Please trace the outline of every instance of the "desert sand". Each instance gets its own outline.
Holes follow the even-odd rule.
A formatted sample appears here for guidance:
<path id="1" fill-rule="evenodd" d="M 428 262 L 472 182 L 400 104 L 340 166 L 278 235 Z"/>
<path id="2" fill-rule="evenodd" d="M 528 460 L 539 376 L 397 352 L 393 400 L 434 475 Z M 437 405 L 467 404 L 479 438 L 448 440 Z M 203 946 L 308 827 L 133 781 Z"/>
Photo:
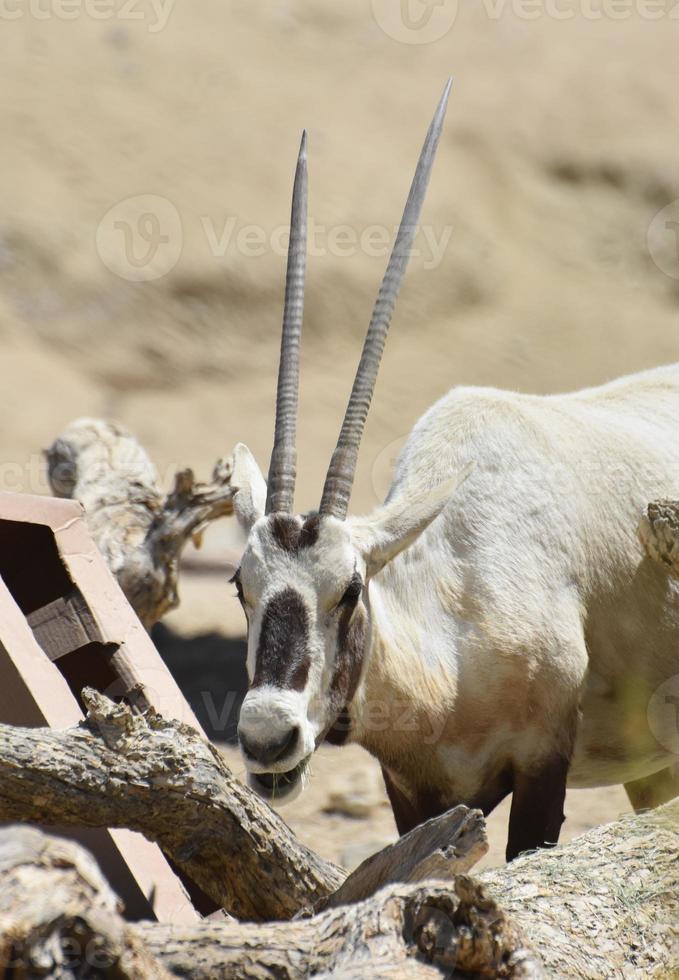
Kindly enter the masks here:
<path id="1" fill-rule="evenodd" d="M 186 464 L 203 474 L 238 441 L 247 442 L 265 468 L 270 447 L 290 187 L 300 131 L 308 128 L 314 246 L 309 262 L 299 441 L 298 508 L 315 507 L 375 294 L 427 122 L 448 74 L 455 77 L 449 115 L 418 242 L 390 335 L 362 451 L 352 506 L 365 510 L 384 497 L 396 449 L 422 411 L 454 384 L 492 385 L 533 392 L 564 391 L 679 358 L 679 251 L 672 221 L 679 220 L 677 4 L 619 0 L 563 0 L 559 3 L 410 4 L 411 23 L 380 0 L 296 0 L 129 3 L 85 0 L 6 0 L 0 10 L 0 120 L 0 329 L 4 410 L 0 416 L 0 489 L 47 493 L 41 451 L 70 419 L 84 415 L 114 416 L 135 431 L 165 477 Z M 375 764 L 357 748 L 319 753 L 311 787 L 284 816 L 302 836 L 329 857 L 354 864 L 360 851 L 394 837 L 393 820 L 379 793 Z M 168 617 L 168 627 L 187 641 L 199 633 L 240 641 L 244 627 L 225 578 L 240 540 L 232 521 L 208 533 L 202 553 L 218 572 L 183 574 L 181 607 Z M 570 792 L 565 837 L 618 815 L 628 804 L 621 788 Z M 324 814 L 333 783 L 352 782 L 376 795 L 367 819 Z M 491 819 L 492 861 L 502 860 L 505 806 Z M 411 25 L 428 14 L 429 44 Z"/>

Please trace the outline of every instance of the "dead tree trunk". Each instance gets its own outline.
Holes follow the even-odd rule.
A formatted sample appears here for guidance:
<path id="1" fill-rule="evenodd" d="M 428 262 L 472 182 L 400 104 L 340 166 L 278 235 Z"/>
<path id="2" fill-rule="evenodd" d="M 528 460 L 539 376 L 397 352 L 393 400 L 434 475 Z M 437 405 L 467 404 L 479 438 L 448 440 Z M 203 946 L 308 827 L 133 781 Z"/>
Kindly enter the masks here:
<path id="1" fill-rule="evenodd" d="M 288 918 L 321 902 L 327 908 L 311 918 L 266 925 L 212 922 L 186 929 L 151 924 L 142 928 L 145 941 L 166 968 L 180 977 L 260 977 L 265 966 L 280 977 L 328 976 L 432 976 L 431 969 L 451 973 L 453 962 L 480 976 L 533 976 L 537 973 L 522 936 L 545 962 L 549 975 L 595 978 L 667 975 L 679 967 L 679 802 L 595 830 L 566 846 L 530 855 L 480 877 L 483 888 L 463 876 L 450 883 L 419 882 L 419 874 L 453 877 L 483 850 L 484 840 L 479 817 L 459 809 L 429 822 L 364 864 L 349 878 L 299 843 L 283 822 L 264 804 L 231 776 L 217 752 L 192 730 L 153 715 L 139 716 L 93 692 L 85 693 L 91 709 L 86 723 L 65 732 L 0 726 L 0 818 L 96 826 L 112 824 L 142 831 L 159 843 L 212 896 L 244 919 Z"/>
<path id="2" fill-rule="evenodd" d="M 120 904 L 91 855 L 80 846 L 67 840 L 49 837 L 32 828 L 14 827 L 0 831 L 0 977 L 21 980 L 37 977 L 65 980 L 77 977 L 95 977 L 113 980 L 168 980 L 171 976 L 147 948 L 135 929 L 120 917 Z"/>
<path id="3" fill-rule="evenodd" d="M 151 711 L 141 716 L 87 688 L 81 694 L 89 709 L 87 719 L 79 727 L 63 731 L 0 725 L 0 820 L 94 827 L 122 827 L 139 831 L 156 843 L 220 906 L 242 919 L 286 919 L 334 892 L 346 874 L 299 842 L 283 821 L 262 801 L 231 774 L 219 752 L 193 729 L 178 722 L 166 721 Z"/>
<path id="4" fill-rule="evenodd" d="M 432 978 L 450 975 L 454 967 L 486 976 L 519 978 L 542 977 L 541 970 L 516 929 L 479 887 L 461 879 L 456 891 L 440 883 L 389 887 L 365 902 L 332 910 L 310 919 L 257 926 L 228 922 L 205 922 L 190 929 L 153 924 L 131 925 L 122 921 L 115 898 L 90 856 L 79 846 L 30 829 L 13 827 L 0 831 L 0 967 L 5 977 L 96 978 L 123 980 L 166 980 L 172 975 L 200 980 L 321 977 Z"/>
<path id="5" fill-rule="evenodd" d="M 564 846 L 520 857 L 505 867 L 481 873 L 479 880 L 512 920 L 525 931 L 526 938 L 542 958 L 549 976 L 564 977 L 574 976 L 591 980 L 613 977 L 679 977 L 679 798 L 663 807 L 596 828 Z"/>
<path id="6" fill-rule="evenodd" d="M 316 977 L 367 978 L 543 977 L 576 978 L 673 977 L 679 969 L 679 865 L 677 858 L 679 800 L 654 812 L 624 819 L 591 832 L 563 847 L 528 855 L 503 868 L 484 873 L 481 883 L 462 875 L 452 884 L 435 881 L 391 885 L 358 904 L 341 905 L 309 918 L 263 924 L 211 921 L 183 927 L 149 923 L 129 925 L 117 918 L 110 893 L 89 861 L 72 856 L 75 844 L 54 843 L 32 830 L 42 843 L 15 844 L 16 827 L 0 832 L 0 949 L 13 960 L 16 976 L 31 976 L 15 969 L 32 959 L 40 961 L 40 976 L 61 979 L 85 974 L 64 968 L 64 949 L 69 951 L 76 966 L 84 951 L 101 951 L 101 961 L 90 955 L 88 977 L 137 978 L 176 976 L 200 980 L 268 980 L 273 976 L 287 980 Z"/>
<path id="7" fill-rule="evenodd" d="M 232 513 L 231 462 L 225 459 L 218 461 L 209 484 L 197 483 L 190 469 L 176 473 L 174 490 L 167 496 L 162 492 L 154 466 L 136 439 L 122 427 L 96 419 L 82 419 L 70 424 L 46 452 L 50 485 L 54 495 L 78 500 L 84 507 L 89 530 L 126 596 L 143 624 L 149 628 L 178 603 L 177 583 L 179 558 L 188 539 L 196 540 L 209 522 Z"/>
<path id="8" fill-rule="evenodd" d="M 270 807 L 233 777 L 218 751 L 190 727 L 166 721 L 151 711 L 142 716 L 86 688 L 82 696 L 89 708 L 87 719 L 80 727 L 62 732 L 0 725 L 0 819 L 90 827 L 117 826 L 137 830 L 159 845 L 217 904 L 241 919 L 287 919 L 305 909 L 357 902 L 390 882 L 414 882 L 433 877 L 448 879 L 469 870 L 488 848 L 481 812 L 459 807 L 428 822 L 366 862 L 350 876 L 302 845 Z"/>
<path id="9" fill-rule="evenodd" d="M 392 977 L 396 980 L 450 977 L 539 978 L 545 976 L 536 956 L 526 945 L 523 936 L 481 886 L 467 878 L 459 878 L 453 886 L 434 881 L 413 885 L 392 885 L 358 904 L 340 906 L 308 919 L 254 926 L 206 923 L 184 930 L 144 924 L 138 928 L 150 951 L 175 975 L 201 980 L 264 980 L 273 977 L 289 980 L 312 977 L 364 980 Z"/>
<path id="10" fill-rule="evenodd" d="M 655 811 L 623 819 L 590 832 L 564 846 L 527 855 L 504 867 L 483 873 L 477 881 L 462 875 L 447 889 L 439 882 L 391 886 L 358 905 L 344 906 L 287 927 L 243 925 L 225 928 L 207 923 L 181 932 L 168 926 L 142 926 L 142 934 L 155 955 L 172 971 L 201 980 L 212 978 L 307 977 L 319 970 L 322 976 L 360 977 L 373 975 L 361 965 L 361 954 L 379 955 L 379 943 L 370 944 L 370 937 L 402 928 L 413 966 L 422 962 L 430 949 L 433 964 L 446 976 L 543 976 L 535 963 L 542 962 L 545 976 L 591 980 L 656 977 L 663 980 L 679 975 L 679 799 Z M 383 954 L 397 977 L 409 975 L 393 963 L 393 952 Z M 427 920 L 421 933 L 415 925 L 422 909 Z M 354 962 L 341 937 L 358 950 Z M 390 976 L 374 967 L 376 976 Z"/>

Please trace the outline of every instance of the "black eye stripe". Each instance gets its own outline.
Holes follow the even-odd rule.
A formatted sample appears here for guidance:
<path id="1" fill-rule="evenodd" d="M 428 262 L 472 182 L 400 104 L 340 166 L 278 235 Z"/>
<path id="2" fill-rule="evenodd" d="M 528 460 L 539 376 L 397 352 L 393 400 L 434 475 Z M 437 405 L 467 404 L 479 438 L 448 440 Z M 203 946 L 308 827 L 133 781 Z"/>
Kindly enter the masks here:
<path id="1" fill-rule="evenodd" d="M 306 685 L 310 664 L 308 649 L 309 633 L 308 614 L 302 597 L 292 588 L 286 588 L 272 597 L 264 610 L 256 654 L 255 674 L 252 681 L 252 688 L 269 683 L 280 688 L 302 691 Z"/>
<path id="2" fill-rule="evenodd" d="M 340 601 L 340 605 L 349 605 L 354 603 L 360 598 L 363 588 L 363 582 L 358 572 L 355 572 L 345 591 L 343 596 Z"/>

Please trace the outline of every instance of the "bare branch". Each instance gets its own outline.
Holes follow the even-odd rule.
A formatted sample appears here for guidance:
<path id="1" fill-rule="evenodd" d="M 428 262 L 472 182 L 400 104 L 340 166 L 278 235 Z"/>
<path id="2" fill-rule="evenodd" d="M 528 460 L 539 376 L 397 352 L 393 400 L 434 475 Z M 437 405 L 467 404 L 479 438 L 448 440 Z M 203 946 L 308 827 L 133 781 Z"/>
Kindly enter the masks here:
<path id="1" fill-rule="evenodd" d="M 166 497 L 159 485 L 156 471 L 147 454 L 130 433 L 118 425 L 94 419 L 82 419 L 70 424 L 46 452 L 50 485 L 54 495 L 78 500 L 84 507 L 90 532 L 133 608 L 148 629 L 179 602 L 177 589 L 179 558 L 189 539 L 197 540 L 209 522 L 232 513 L 231 460 L 218 460 L 209 483 L 199 484 L 190 468 L 177 473 L 173 490 Z"/>
<path id="2" fill-rule="evenodd" d="M 135 716 L 127 706 L 117 704 L 87 688 L 82 695 L 90 711 L 81 726 L 65 731 L 0 725 L 0 820 L 94 827 L 122 827 L 139 831 L 156 843 L 218 904 L 242 919 L 287 919 L 336 890 L 346 874 L 302 845 L 272 809 L 238 781 L 228 769 L 218 751 L 188 725 L 166 721 L 151 711 Z"/>
<path id="3" fill-rule="evenodd" d="M 113 980 L 169 980 L 170 974 L 149 952 L 133 927 L 122 920 L 120 904 L 91 855 L 79 845 L 61 838 L 49 837 L 33 828 L 11 827 L 0 830 L 0 971 L 3 977 L 98 978 Z"/>

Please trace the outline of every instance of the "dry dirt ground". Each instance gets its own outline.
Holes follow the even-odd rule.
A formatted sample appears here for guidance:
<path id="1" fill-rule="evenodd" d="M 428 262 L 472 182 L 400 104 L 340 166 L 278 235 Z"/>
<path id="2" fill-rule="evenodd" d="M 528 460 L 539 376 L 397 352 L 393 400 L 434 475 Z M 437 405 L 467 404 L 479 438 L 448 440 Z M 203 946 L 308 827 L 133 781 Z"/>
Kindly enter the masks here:
<path id="1" fill-rule="evenodd" d="M 87 414 L 114 416 L 134 429 L 164 474 L 189 463 L 204 473 L 240 439 L 265 463 L 270 445 L 283 268 L 279 234 L 287 219 L 291 178 L 300 130 L 310 130 L 311 213 L 314 225 L 303 355 L 298 507 L 315 506 L 384 260 L 382 243 L 400 214 L 422 134 L 447 74 L 455 75 L 454 93 L 419 240 L 390 337 L 362 450 L 354 508 L 370 508 L 384 493 L 395 450 L 420 413 L 453 384 L 485 384 L 546 393 L 594 384 L 628 371 L 679 359 L 679 329 L 677 19 L 677 0 L 563 0 L 525 4 L 516 0 L 434 4 L 436 36 L 427 43 L 384 0 L 207 0 L 146 3 L 142 0 L 10 0 L 0 5 L 0 338 L 3 354 L 0 425 L 0 489 L 46 492 L 40 451 L 71 418 Z M 348 848 L 386 839 L 394 833 L 386 806 L 365 821 L 322 814 L 332 780 L 375 767 L 355 749 L 319 756 L 311 789 L 286 817 L 312 844 L 337 860 Z M 169 623 L 185 637 L 214 630 L 234 637 L 243 629 L 223 577 L 185 575 L 182 606 Z M 567 834 L 616 816 L 626 803 L 618 789 L 569 794 Z M 207 537 L 206 555 L 219 564 L 239 543 L 228 521 Z M 493 819 L 496 860 L 503 815 Z M 419 0 L 410 0 L 410 16 L 428 13 Z"/>

